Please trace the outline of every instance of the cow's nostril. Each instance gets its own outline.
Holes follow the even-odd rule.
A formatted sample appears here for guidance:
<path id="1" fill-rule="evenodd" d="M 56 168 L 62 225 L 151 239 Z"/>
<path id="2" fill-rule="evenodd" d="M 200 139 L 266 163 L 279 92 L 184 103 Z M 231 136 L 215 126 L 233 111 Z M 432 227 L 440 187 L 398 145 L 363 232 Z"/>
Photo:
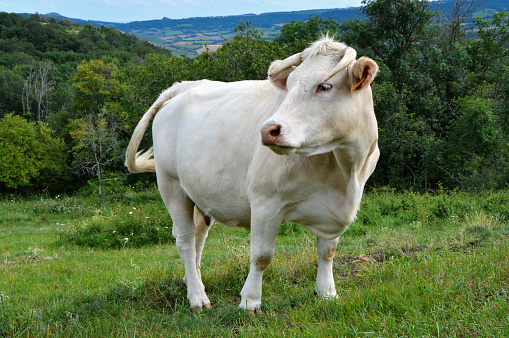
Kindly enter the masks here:
<path id="1" fill-rule="evenodd" d="M 282 126 L 278 124 L 272 123 L 270 123 L 262 127 L 261 131 L 262 139 L 262 143 L 265 145 L 275 145 L 276 141 L 280 138 L 282 131 Z"/>
<path id="2" fill-rule="evenodd" d="M 275 128 L 270 131 L 270 135 L 273 137 L 278 137 L 280 135 L 281 131 L 281 127 L 280 125 L 276 125 Z"/>

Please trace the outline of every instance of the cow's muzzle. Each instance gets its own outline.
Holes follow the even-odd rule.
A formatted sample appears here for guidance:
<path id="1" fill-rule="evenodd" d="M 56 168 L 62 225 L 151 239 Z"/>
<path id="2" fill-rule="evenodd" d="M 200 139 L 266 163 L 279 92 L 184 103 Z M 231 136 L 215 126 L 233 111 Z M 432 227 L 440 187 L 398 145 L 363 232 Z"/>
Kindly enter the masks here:
<path id="1" fill-rule="evenodd" d="M 262 127 L 261 131 L 262 139 L 262 144 L 268 147 L 278 155 L 288 155 L 294 153 L 296 149 L 288 144 L 286 142 L 282 133 L 282 125 L 275 123 L 268 123 Z"/>
<path id="2" fill-rule="evenodd" d="M 268 146 L 277 145 L 279 138 L 280 140 L 282 126 L 279 124 L 274 123 L 270 123 L 268 124 L 263 126 L 261 130 L 262 142 L 265 146 Z"/>

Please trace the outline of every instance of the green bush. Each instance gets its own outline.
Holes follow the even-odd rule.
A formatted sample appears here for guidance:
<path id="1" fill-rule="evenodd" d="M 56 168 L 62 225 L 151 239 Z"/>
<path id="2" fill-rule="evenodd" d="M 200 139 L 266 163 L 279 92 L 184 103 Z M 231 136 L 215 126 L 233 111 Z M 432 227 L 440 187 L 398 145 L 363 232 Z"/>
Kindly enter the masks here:
<path id="1" fill-rule="evenodd" d="M 165 208 L 160 206 L 161 202 L 153 205 L 145 205 L 142 210 L 132 207 L 129 209 L 126 207 L 117 207 L 112 210 L 110 216 L 95 215 L 90 223 L 76 226 L 68 228 L 67 231 L 60 233 L 60 236 L 63 241 L 82 246 L 100 248 L 111 248 L 140 247 L 149 245 L 164 244 L 169 243 L 174 241 L 171 231 L 172 227 L 172 221 Z"/>
<path id="2" fill-rule="evenodd" d="M 65 146 L 63 141 L 52 136 L 53 132 L 42 123 L 29 122 L 19 116 L 9 114 L 0 120 L 0 186 L 13 189 L 46 190 L 56 192 L 62 188 L 66 169 L 66 159 Z"/>

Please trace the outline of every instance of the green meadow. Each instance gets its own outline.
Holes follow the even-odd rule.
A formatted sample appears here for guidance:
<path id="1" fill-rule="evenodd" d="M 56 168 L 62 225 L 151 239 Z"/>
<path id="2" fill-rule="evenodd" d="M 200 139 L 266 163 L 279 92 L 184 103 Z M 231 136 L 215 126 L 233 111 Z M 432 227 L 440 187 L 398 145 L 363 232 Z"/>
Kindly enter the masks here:
<path id="1" fill-rule="evenodd" d="M 509 191 L 475 193 L 455 192 L 438 192 L 434 194 L 400 193 L 389 190 L 377 190 L 366 192 L 357 220 L 340 239 L 334 265 L 338 300 L 321 300 L 314 295 L 317 261 L 314 236 L 297 224 L 283 224 L 278 235 L 276 256 L 264 276 L 262 315 L 254 317 L 237 308 L 240 291 L 249 269 L 249 234 L 245 229 L 213 225 L 206 244 L 202 264 L 202 277 L 214 308 L 197 313 L 189 308 L 182 279 L 184 270 L 171 236 L 171 219 L 167 214 L 156 188 L 122 188 L 100 197 L 88 195 L 22 198 L 18 196 L 4 196 L 0 201 L 0 337 L 160 337 L 177 336 L 213 337 L 253 336 L 424 337 L 508 337 L 509 331 Z"/>

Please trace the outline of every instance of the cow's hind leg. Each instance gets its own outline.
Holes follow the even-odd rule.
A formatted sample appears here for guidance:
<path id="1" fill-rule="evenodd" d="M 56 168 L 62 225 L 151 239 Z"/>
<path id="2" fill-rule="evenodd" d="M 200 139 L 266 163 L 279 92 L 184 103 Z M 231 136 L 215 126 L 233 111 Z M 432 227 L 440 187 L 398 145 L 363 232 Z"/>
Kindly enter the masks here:
<path id="1" fill-rule="evenodd" d="M 201 279 L 201 259 L 202 253 L 204 246 L 211 224 L 211 218 L 204 215 L 195 205 L 194 210 L 194 222 L 196 230 L 195 235 L 196 260 L 197 270 L 199 278 Z"/>
<path id="2" fill-rule="evenodd" d="M 181 188 L 180 184 L 177 180 L 173 180 L 163 175 L 158 175 L 158 185 L 160 193 L 173 221 L 173 226 L 172 233 L 176 240 L 177 249 L 184 264 L 185 272 L 184 280 L 187 285 L 187 296 L 191 307 L 197 310 L 201 309 L 203 306 L 210 307 L 210 302 L 206 294 L 197 263 L 196 236 L 198 232 L 201 243 L 200 246 L 203 247 L 203 230 L 196 226 L 193 219 L 194 204 Z"/>
<path id="3" fill-rule="evenodd" d="M 339 236 L 337 238 L 330 240 L 319 238 L 318 237 L 316 243 L 319 259 L 315 292 L 320 296 L 327 299 L 337 297 L 333 274 L 333 258 L 336 251 Z"/>

